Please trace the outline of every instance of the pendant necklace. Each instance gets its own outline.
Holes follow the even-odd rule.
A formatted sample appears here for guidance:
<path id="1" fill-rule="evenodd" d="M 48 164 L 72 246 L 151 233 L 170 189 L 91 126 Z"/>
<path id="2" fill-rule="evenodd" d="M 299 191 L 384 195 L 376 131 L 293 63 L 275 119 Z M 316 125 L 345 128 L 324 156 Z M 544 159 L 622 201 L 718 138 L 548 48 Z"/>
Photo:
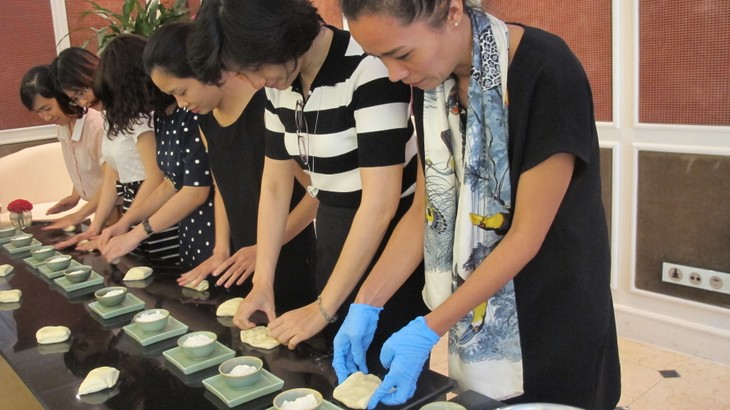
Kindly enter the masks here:
<path id="1" fill-rule="evenodd" d="M 310 174 L 310 185 L 306 189 L 307 192 L 311 197 L 316 198 L 318 194 L 319 190 L 313 183 L 314 175 L 314 162 L 315 160 L 312 154 L 306 164 Z M 321 102 L 320 106 L 317 112 L 315 120 L 314 134 L 316 137 L 317 133 L 318 120 L 321 109 Z M 307 151 L 311 154 L 311 137 L 308 133 L 307 138 Z M 312 93 L 310 89 L 310 99 Z"/>

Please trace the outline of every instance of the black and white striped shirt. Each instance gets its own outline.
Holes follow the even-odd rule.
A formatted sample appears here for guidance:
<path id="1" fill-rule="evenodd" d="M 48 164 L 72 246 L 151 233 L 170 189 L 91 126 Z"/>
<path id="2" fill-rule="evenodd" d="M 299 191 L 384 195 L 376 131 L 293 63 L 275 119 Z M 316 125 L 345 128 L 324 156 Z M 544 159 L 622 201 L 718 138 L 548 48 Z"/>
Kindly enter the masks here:
<path id="1" fill-rule="evenodd" d="M 409 117 L 410 88 L 400 82 L 394 83 L 389 80 L 385 66 L 376 58 L 364 54 L 362 49 L 347 32 L 328 26 L 335 33 L 328 55 L 312 84 L 310 94 L 304 107 L 306 126 L 303 143 L 308 153 L 308 165 L 301 160 L 295 120 L 296 101 L 304 100 L 300 77 L 287 90 L 266 89 L 267 97 L 265 120 L 267 130 L 266 155 L 276 160 L 295 159 L 312 178 L 312 184 L 319 189 L 317 198 L 323 203 L 333 206 L 354 208 L 360 205 L 362 186 L 359 167 L 377 167 L 401 164 L 404 168 L 401 198 L 414 191 L 416 175 L 416 140 Z"/>

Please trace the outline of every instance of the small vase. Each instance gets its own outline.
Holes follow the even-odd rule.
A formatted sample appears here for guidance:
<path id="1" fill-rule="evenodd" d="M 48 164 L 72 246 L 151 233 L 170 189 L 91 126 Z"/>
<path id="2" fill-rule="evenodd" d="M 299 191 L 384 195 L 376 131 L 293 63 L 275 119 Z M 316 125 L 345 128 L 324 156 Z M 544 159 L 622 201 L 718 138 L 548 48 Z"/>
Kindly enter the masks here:
<path id="1" fill-rule="evenodd" d="M 13 226 L 21 230 L 31 225 L 32 221 L 32 215 L 31 211 L 25 211 L 18 213 L 10 212 L 10 220 Z"/>

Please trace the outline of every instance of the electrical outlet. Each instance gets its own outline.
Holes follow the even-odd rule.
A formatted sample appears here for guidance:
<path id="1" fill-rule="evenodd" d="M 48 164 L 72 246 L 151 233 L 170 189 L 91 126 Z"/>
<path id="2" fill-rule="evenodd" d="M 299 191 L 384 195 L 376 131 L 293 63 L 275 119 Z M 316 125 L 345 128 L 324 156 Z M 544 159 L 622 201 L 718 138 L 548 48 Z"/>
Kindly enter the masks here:
<path id="1" fill-rule="evenodd" d="M 730 294 L 730 274 L 711 270 L 664 262 L 662 269 L 662 281 L 694 288 L 703 289 L 709 291 Z"/>

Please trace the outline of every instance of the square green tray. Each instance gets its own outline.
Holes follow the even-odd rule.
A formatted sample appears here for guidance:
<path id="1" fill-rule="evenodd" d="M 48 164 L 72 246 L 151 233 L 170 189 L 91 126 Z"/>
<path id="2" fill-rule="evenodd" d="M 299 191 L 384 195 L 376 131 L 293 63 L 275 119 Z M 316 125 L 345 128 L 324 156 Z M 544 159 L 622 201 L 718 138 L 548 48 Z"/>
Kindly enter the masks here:
<path id="1" fill-rule="evenodd" d="M 271 393 L 281 390 L 284 384 L 283 380 L 272 374 L 264 369 L 261 369 L 261 379 L 253 385 L 238 389 L 233 388 L 226 384 L 223 376 L 219 374 L 202 380 L 203 386 L 230 407 L 234 407 Z"/>
<path id="2" fill-rule="evenodd" d="M 62 276 L 55 279 L 54 278 L 54 282 L 66 292 L 71 292 L 93 286 L 103 284 L 103 277 L 96 272 L 92 271 L 90 277 L 86 281 L 79 283 L 73 283 L 69 281 L 66 277 Z"/>
<path id="3" fill-rule="evenodd" d="M 38 269 L 42 266 L 44 266 L 45 260 L 38 261 L 32 256 L 27 258 L 23 259 L 24 263 L 25 263 L 29 266 L 34 269 Z M 58 256 L 62 256 L 65 255 L 57 251 L 55 251 L 53 255 L 52 255 L 47 258 L 46 259 Z"/>
<path id="4" fill-rule="evenodd" d="M 66 269 L 62 269 L 55 271 L 51 270 L 47 265 L 40 265 L 37 269 L 39 272 L 49 279 L 55 279 L 63 276 L 63 271 Z M 70 265 L 67 269 L 73 268 L 78 266 L 82 266 L 82 264 L 72 259 Z"/>
<path id="5" fill-rule="evenodd" d="M 19 247 L 14 246 L 12 243 L 6 243 L 2 245 L 10 254 L 15 254 L 31 250 L 42 246 L 42 243 L 37 240 L 38 239 L 33 238 L 30 245 Z"/>
<path id="6" fill-rule="evenodd" d="M 153 333 L 147 333 L 141 330 L 139 326 L 135 323 L 124 326 L 123 330 L 131 337 L 141 344 L 143 346 L 147 346 L 173 337 L 182 335 L 186 333 L 188 329 L 188 326 L 171 316 L 170 315 L 166 327 L 160 331 Z"/>
<path id="7" fill-rule="evenodd" d="M 226 360 L 235 357 L 235 351 L 216 341 L 216 348 L 212 354 L 204 359 L 193 360 L 187 357 L 179 346 L 163 352 L 163 356 L 176 367 L 181 370 L 183 374 L 188 375 L 210 367 L 218 365 Z"/>
<path id="8" fill-rule="evenodd" d="M 133 294 L 127 293 L 124 300 L 119 305 L 111 307 L 102 306 L 97 300 L 88 304 L 89 309 L 104 319 L 107 319 L 144 309 L 145 303 Z"/>
<path id="9" fill-rule="evenodd" d="M 14 233 L 11 235 L 7 237 L 0 238 L 0 244 L 4 244 L 9 243 L 11 238 L 19 235 L 24 234 L 24 232 L 20 230 L 16 229 Z"/>

